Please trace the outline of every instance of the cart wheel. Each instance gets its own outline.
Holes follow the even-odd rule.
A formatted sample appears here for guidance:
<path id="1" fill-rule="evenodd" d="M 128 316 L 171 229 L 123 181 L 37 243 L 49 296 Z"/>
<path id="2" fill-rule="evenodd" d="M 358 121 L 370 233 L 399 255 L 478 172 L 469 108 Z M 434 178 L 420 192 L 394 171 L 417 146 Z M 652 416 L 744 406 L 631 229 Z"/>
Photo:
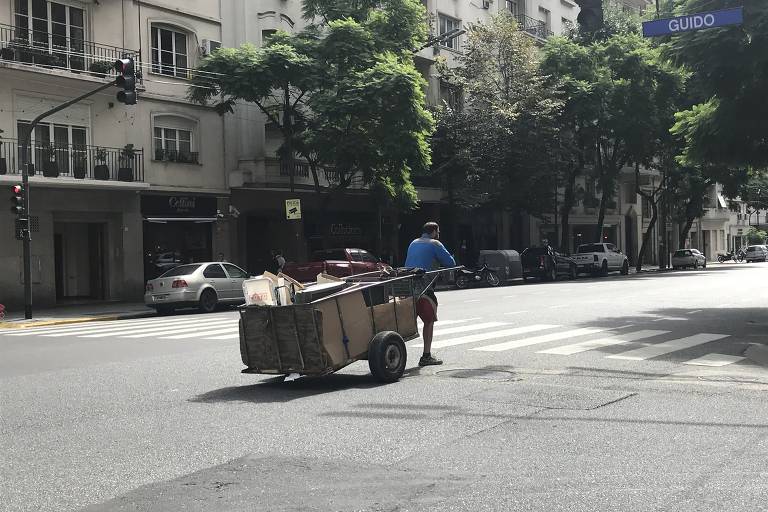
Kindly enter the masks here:
<path id="1" fill-rule="evenodd" d="M 389 383 L 397 381 L 403 374 L 405 369 L 407 358 L 407 353 L 404 341 L 398 333 L 391 331 L 385 331 L 377 334 L 371 341 L 369 345 L 368 356 L 369 366 L 372 374 L 379 382 Z"/>

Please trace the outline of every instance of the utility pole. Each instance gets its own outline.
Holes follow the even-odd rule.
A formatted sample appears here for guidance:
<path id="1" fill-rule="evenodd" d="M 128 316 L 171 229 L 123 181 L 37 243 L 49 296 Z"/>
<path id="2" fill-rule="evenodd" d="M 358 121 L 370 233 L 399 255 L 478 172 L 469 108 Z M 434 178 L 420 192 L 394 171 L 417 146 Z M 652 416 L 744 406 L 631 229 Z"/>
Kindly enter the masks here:
<path id="1" fill-rule="evenodd" d="M 29 158 L 31 161 L 32 151 L 31 143 L 34 129 L 43 119 L 102 91 L 116 85 L 124 89 L 117 94 L 118 101 L 127 104 L 136 104 L 134 60 L 130 58 L 116 60 L 114 67 L 119 74 L 117 78 L 39 115 L 29 124 L 24 135 L 20 139 L 20 144 L 24 151 L 29 148 Z M 24 301 L 25 319 L 32 319 L 31 261 L 31 234 L 30 215 L 31 209 L 29 179 L 29 175 L 34 172 L 34 164 L 29 160 L 21 169 L 22 177 L 23 199 L 26 212 L 23 218 L 19 219 L 22 225 L 24 292 Z"/>

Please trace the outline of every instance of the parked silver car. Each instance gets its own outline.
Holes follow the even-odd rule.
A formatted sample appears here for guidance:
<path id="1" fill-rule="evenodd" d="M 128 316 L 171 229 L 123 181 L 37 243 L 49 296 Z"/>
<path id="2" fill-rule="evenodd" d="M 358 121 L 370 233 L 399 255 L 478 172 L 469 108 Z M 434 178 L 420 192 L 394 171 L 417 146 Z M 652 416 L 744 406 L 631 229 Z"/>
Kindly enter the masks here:
<path id="1" fill-rule="evenodd" d="M 768 247 L 765 245 L 751 245 L 747 247 L 745 260 L 748 262 L 759 261 L 765 262 L 768 258 Z"/>
<path id="2" fill-rule="evenodd" d="M 681 249 L 672 254 L 672 269 L 691 267 L 695 269 L 699 266 L 706 268 L 706 257 L 701 252 L 696 249 Z"/>
<path id="3" fill-rule="evenodd" d="M 144 298 L 145 304 L 163 314 L 169 313 L 178 308 L 189 307 L 197 307 L 204 312 L 213 312 L 219 304 L 240 304 L 245 302 L 242 286 L 243 281 L 250 277 L 247 272 L 237 266 L 227 262 L 203 262 L 205 263 L 184 264 L 169 270 L 156 279 L 147 281 Z"/>

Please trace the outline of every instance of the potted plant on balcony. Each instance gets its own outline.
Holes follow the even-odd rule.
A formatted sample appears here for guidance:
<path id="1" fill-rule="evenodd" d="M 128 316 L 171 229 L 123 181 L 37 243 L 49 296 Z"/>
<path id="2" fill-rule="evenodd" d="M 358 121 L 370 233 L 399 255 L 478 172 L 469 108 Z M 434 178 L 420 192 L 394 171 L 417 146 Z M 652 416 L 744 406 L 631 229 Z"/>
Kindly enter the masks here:
<path id="1" fill-rule="evenodd" d="M 0 50 L 0 56 L 2 59 L 9 60 L 14 60 L 15 58 L 15 52 L 13 48 L 9 45 L 4 47 Z"/>
<path id="2" fill-rule="evenodd" d="M 6 158 L 3 156 L 4 154 L 2 142 L 2 133 L 5 133 L 4 132 L 1 128 L 0 131 L 0 175 L 5 175 L 7 172 L 7 165 Z"/>
<path id="3" fill-rule="evenodd" d="M 161 148 L 155 148 L 155 156 L 154 160 L 157 161 L 161 161 L 165 160 L 165 150 Z"/>
<path id="4" fill-rule="evenodd" d="M 177 161 L 180 163 L 186 163 L 188 164 L 193 163 L 192 153 L 184 152 L 180 151 L 177 157 Z"/>
<path id="5" fill-rule="evenodd" d="M 59 169 L 56 160 L 55 150 L 49 142 L 46 142 L 41 145 L 42 152 L 41 153 L 43 169 L 43 176 L 55 178 L 59 176 Z"/>
<path id="6" fill-rule="evenodd" d="M 134 178 L 133 168 L 135 164 L 136 151 L 134 148 L 133 144 L 128 144 L 120 151 L 120 167 L 118 170 L 118 180 L 121 181 L 131 182 Z"/>
<path id="7" fill-rule="evenodd" d="M 102 77 L 111 71 L 113 67 L 113 63 L 106 61 L 95 61 L 90 64 L 89 69 L 92 75 L 98 77 Z"/>
<path id="8" fill-rule="evenodd" d="M 107 151 L 103 148 L 97 148 L 95 152 L 94 158 L 96 162 L 100 162 L 94 168 L 94 178 L 98 180 L 109 180 L 110 174 L 109 168 L 106 164 L 107 158 Z"/>

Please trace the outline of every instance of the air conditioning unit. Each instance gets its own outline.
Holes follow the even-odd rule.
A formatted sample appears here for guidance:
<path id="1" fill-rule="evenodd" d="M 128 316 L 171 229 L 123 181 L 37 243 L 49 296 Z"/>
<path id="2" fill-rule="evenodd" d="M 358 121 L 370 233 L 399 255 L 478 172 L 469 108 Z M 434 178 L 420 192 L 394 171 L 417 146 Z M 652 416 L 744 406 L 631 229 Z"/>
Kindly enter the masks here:
<path id="1" fill-rule="evenodd" d="M 203 39 L 202 41 L 201 52 L 203 56 L 207 56 L 217 49 L 221 48 L 221 42 L 213 40 Z"/>

